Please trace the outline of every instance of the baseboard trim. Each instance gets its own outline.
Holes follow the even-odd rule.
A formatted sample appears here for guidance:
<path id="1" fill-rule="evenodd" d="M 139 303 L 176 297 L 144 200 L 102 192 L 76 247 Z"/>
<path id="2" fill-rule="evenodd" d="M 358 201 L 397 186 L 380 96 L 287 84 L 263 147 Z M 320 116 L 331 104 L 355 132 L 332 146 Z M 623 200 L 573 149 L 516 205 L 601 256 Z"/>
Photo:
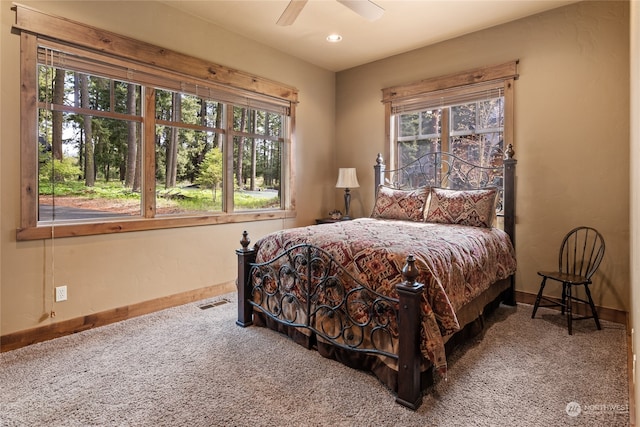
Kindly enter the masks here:
<path id="1" fill-rule="evenodd" d="M 597 314 L 600 319 L 622 324 L 626 326 L 628 313 L 625 311 L 604 307 L 596 306 Z M 516 301 L 521 303 L 534 305 L 536 297 L 536 294 L 520 291 L 516 291 Z M 577 304 L 572 308 L 575 315 L 586 315 L 585 307 L 581 304 Z M 559 301 L 559 298 L 554 300 Z"/>
<path id="2" fill-rule="evenodd" d="M 235 281 L 184 292 L 109 310 L 22 331 L 0 336 L 0 352 L 6 352 L 37 343 L 53 339 L 132 318 L 177 306 L 225 294 L 236 290 Z"/>
<path id="3" fill-rule="evenodd" d="M 117 308 L 44 326 L 0 336 L 0 352 L 10 351 L 22 347 L 109 324 L 176 306 L 236 291 L 235 281 L 189 291 L 131 305 Z M 627 313 L 623 311 L 604 307 L 597 307 L 599 317 L 604 320 L 627 325 Z M 516 301 L 522 303 L 533 305 L 537 295 L 526 292 L 516 291 Z M 581 307 L 576 307 L 576 313 L 580 313 Z"/>
<path id="4" fill-rule="evenodd" d="M 630 321 L 630 316 L 628 316 L 627 331 L 627 346 L 628 368 L 629 407 L 629 426 L 632 427 L 636 426 L 636 422 L 635 389 L 635 377 L 634 372 L 633 353 L 632 338 L 631 331 L 632 329 Z"/>

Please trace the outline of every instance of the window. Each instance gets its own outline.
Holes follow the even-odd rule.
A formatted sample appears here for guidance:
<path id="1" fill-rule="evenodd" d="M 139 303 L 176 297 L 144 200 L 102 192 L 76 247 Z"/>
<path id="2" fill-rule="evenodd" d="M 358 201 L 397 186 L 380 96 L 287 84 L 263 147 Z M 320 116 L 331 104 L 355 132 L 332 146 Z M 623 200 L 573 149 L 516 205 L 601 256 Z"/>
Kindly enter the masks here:
<path id="1" fill-rule="evenodd" d="M 449 76 L 440 77 L 402 86 L 383 89 L 383 101 L 386 106 L 386 120 L 390 146 L 387 156 L 395 167 L 402 167 L 429 152 L 446 151 L 472 163 L 488 167 L 502 166 L 503 151 L 507 144 L 513 143 L 513 82 L 516 77 L 516 61 L 497 66 L 484 68 Z"/>
<path id="2" fill-rule="evenodd" d="M 16 235 L 22 240 L 71 236 L 291 217 L 294 203 L 290 196 L 289 146 L 298 92 L 293 88 L 99 30 L 46 15 L 17 5 L 17 28 L 21 30 L 22 104 L 21 168 L 23 177 L 21 227 Z M 105 48 L 103 40 L 114 42 Z M 88 35 L 78 41 L 76 34 Z"/>

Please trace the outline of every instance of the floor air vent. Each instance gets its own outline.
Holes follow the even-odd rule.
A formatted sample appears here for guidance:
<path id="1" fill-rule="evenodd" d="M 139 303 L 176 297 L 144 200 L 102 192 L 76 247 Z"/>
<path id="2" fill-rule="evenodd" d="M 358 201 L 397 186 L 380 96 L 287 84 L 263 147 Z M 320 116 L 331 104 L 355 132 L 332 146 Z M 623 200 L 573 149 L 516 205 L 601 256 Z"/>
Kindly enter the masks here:
<path id="1" fill-rule="evenodd" d="M 200 309 L 204 310 L 219 306 L 225 304 L 229 302 L 229 300 L 224 299 L 216 301 L 210 302 L 209 302 L 199 306 Z"/>

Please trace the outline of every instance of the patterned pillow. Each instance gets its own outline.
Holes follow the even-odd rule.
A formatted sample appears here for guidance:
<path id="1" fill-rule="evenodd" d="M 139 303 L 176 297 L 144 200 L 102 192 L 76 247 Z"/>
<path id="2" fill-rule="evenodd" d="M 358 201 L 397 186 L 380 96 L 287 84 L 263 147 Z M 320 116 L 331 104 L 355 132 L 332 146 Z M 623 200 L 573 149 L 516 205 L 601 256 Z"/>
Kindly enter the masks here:
<path id="1" fill-rule="evenodd" d="M 480 227 L 491 227 L 495 216 L 495 209 L 497 189 L 461 190 L 454 190 L 437 188 L 433 188 L 431 192 L 431 198 L 426 217 L 427 222 L 464 225 Z"/>
<path id="2" fill-rule="evenodd" d="M 425 208 L 426 207 L 430 192 L 430 187 L 422 187 L 411 190 L 402 190 L 381 185 L 379 186 L 373 211 L 371 215 L 372 218 L 387 219 L 418 221 L 424 221 Z"/>

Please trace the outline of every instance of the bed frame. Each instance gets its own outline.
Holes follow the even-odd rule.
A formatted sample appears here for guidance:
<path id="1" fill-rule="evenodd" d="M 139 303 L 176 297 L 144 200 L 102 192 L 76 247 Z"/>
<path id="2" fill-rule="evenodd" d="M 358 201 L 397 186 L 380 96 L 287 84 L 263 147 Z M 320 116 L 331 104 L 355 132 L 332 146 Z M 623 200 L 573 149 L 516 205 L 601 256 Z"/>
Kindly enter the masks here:
<path id="1" fill-rule="evenodd" d="M 304 345 L 310 348 L 326 343 L 340 351 L 358 357 L 362 355 L 382 356 L 397 361 L 397 376 L 391 386 L 397 393 L 396 402 L 414 410 L 421 405 L 423 386 L 420 346 L 420 304 L 425 285 L 416 282 L 418 270 L 414 263 L 413 255 L 409 255 L 402 271 L 404 280 L 397 286 L 398 299 L 379 294 L 348 273 L 323 249 L 308 244 L 296 245 L 268 262 L 256 264 L 256 247 L 250 247 L 248 233 L 244 231 L 240 249 L 236 250 L 238 262 L 238 317 L 236 324 L 244 328 L 254 323 L 254 314 L 265 318 L 279 329 L 293 337 L 292 332 L 303 337 Z M 515 168 L 517 164 L 511 143 L 504 152 L 503 167 L 485 167 L 474 165 L 453 154 L 444 152 L 430 153 L 399 170 L 386 171 L 382 158 L 379 154 L 375 166 L 375 189 L 384 184 L 400 188 L 413 188 L 426 185 L 451 188 L 480 188 L 497 185 L 500 194 L 497 214 L 503 221 L 503 228 L 510 237 L 515 247 Z M 375 348 L 377 340 L 390 336 L 393 320 L 390 312 L 397 317 L 398 345 L 394 354 Z M 505 290 L 495 301 L 515 306 L 514 276 L 510 276 Z M 317 316 L 328 316 L 339 321 L 339 330 L 326 330 L 322 325 L 316 329 L 313 319 Z M 369 314 L 366 323 L 359 323 L 351 313 L 355 306 Z M 290 290 L 295 286 L 304 289 L 304 298 L 299 298 Z M 290 315 L 297 310 L 305 315 Z M 345 286 L 345 276 L 350 285 Z"/>

